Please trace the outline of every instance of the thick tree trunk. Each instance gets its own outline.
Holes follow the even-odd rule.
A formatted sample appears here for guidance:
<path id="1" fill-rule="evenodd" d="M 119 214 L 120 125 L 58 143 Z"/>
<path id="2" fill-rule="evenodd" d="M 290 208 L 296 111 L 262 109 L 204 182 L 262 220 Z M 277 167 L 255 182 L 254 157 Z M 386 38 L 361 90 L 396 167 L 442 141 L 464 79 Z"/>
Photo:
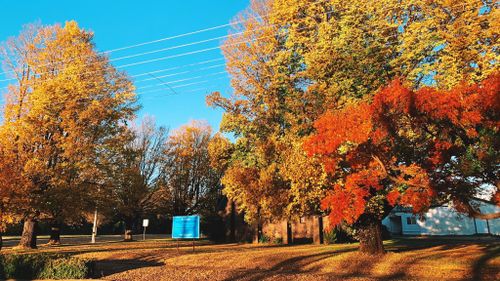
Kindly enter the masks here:
<path id="1" fill-rule="evenodd" d="M 318 218 L 319 237 L 319 243 L 321 244 L 325 244 L 324 237 L 324 231 L 323 220 L 323 216 L 321 215 L 319 215 Z"/>
<path id="2" fill-rule="evenodd" d="M 374 255 L 383 254 L 385 253 L 383 245 L 381 226 L 381 221 L 372 219 L 370 220 L 366 220 L 362 225 L 359 230 L 359 235 L 360 244 L 359 251 L 363 253 Z"/>
<path id="3" fill-rule="evenodd" d="M 50 237 L 48 243 L 48 245 L 60 245 L 60 223 L 56 220 L 54 220 L 51 224 Z"/>
<path id="4" fill-rule="evenodd" d="M 34 218 L 29 218 L 24 221 L 23 231 L 18 247 L 21 248 L 33 249 L 37 248 L 37 244 L 36 229 L 37 222 Z"/>
<path id="5" fill-rule="evenodd" d="M 128 242 L 133 241 L 133 219 L 125 219 L 124 221 L 125 225 L 124 240 L 124 241 Z"/>

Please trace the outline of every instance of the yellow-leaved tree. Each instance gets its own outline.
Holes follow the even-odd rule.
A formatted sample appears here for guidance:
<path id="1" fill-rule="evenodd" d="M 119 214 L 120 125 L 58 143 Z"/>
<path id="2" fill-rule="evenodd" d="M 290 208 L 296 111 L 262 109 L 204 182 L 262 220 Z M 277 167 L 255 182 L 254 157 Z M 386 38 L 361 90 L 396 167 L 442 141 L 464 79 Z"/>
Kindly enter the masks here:
<path id="1" fill-rule="evenodd" d="M 236 139 L 231 161 L 222 180 L 225 193 L 238 204 L 240 209 L 246 212 L 247 218 L 270 217 L 292 218 L 298 215 L 319 213 L 319 199 L 325 196 L 327 184 L 324 166 L 316 158 L 305 156 L 300 144 L 313 130 L 313 122 L 327 110 L 340 109 L 363 100 L 369 100 L 377 90 L 396 77 L 404 77 L 414 89 L 430 84 L 447 89 L 461 81 L 478 82 L 498 68 L 498 8 L 492 1 L 470 0 L 413 0 L 409 1 L 389 0 L 374 1 L 308 0 L 253 0 L 249 8 L 237 17 L 233 35 L 224 44 L 223 49 L 234 92 L 228 97 L 216 92 L 207 97 L 208 103 L 225 111 L 221 125 L 221 131 L 234 134 Z"/>
<path id="2" fill-rule="evenodd" d="M 125 74 L 112 67 L 105 56 L 98 53 L 92 41 L 93 34 L 80 28 L 73 20 L 64 25 L 42 26 L 28 25 L 18 37 L 10 39 L 3 45 L 0 52 L 5 66 L 15 80 L 9 87 L 5 98 L 3 122 L 0 127 L 0 145 L 4 159 L 8 159 L 12 173 L 0 173 L 0 179 L 13 176 L 18 180 L 9 183 L 5 187 L 16 192 L 12 197 L 12 202 L 17 202 L 12 210 L 25 223 L 19 247 L 36 247 L 35 225 L 39 219 L 50 219 L 53 224 L 53 242 L 58 243 L 59 224 L 64 220 L 69 220 L 94 207 L 93 196 L 106 185 L 101 166 L 102 155 L 118 145 L 127 123 L 133 116 L 136 109 L 134 87 Z"/>

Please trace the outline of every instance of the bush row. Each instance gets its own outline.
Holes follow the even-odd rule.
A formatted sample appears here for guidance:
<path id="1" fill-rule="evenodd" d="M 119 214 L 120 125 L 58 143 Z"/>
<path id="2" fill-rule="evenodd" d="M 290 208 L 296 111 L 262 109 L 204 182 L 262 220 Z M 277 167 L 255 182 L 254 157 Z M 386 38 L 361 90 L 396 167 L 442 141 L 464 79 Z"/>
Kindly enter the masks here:
<path id="1" fill-rule="evenodd" d="M 0 279 L 80 279 L 92 277 L 94 271 L 95 263 L 93 260 L 73 257 L 67 255 L 40 253 L 35 254 L 12 254 L 0 255 Z"/>

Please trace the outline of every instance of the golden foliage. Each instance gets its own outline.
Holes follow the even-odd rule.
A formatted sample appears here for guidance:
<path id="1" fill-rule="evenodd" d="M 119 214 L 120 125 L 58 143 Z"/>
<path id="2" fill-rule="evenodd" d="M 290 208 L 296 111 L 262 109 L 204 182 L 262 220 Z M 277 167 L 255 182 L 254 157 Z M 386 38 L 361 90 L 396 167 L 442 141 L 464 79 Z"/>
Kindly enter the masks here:
<path id="1" fill-rule="evenodd" d="M 9 86 L 4 109 L 4 121 L 0 128 L 0 146 L 4 155 L 12 164 L 13 173 L 0 173 L 0 177 L 16 177 L 16 181 L 3 187 L 15 191 L 22 191 L 18 198 L 24 204 L 17 204 L 18 214 L 24 216 L 73 216 L 84 206 L 83 201 L 100 182 L 99 158 L 101 152 L 116 144 L 120 134 L 125 130 L 125 124 L 133 115 L 136 108 L 133 104 L 135 100 L 133 85 L 124 74 L 118 72 L 109 64 L 107 58 L 97 53 L 92 42 L 92 33 L 80 29 L 76 22 L 70 21 L 63 26 L 29 26 L 19 37 L 9 40 L 2 49 L 3 58 L 16 79 L 15 83 Z"/>

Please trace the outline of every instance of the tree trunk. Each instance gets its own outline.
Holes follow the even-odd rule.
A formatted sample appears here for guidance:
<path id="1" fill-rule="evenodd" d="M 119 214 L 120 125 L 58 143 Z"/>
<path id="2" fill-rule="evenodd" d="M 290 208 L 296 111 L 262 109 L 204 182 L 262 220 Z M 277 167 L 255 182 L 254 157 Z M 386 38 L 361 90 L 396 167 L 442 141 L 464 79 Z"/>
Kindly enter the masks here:
<path id="1" fill-rule="evenodd" d="M 37 248 L 37 244 L 36 229 L 37 222 L 34 218 L 29 218 L 24 221 L 24 222 L 22 235 L 18 246 L 20 248 L 32 249 L 36 249 Z"/>
<path id="2" fill-rule="evenodd" d="M 125 225 L 124 240 L 124 241 L 128 242 L 133 241 L 133 220 L 131 219 L 125 219 L 124 221 Z"/>
<path id="3" fill-rule="evenodd" d="M 91 243 L 96 243 L 97 231 L 98 213 L 98 211 L 96 207 L 94 214 L 94 217 L 92 230 Z"/>
<path id="4" fill-rule="evenodd" d="M 317 218 L 318 218 L 318 222 L 319 240 L 319 244 L 326 244 L 324 238 L 324 230 L 323 221 L 323 217 L 322 215 L 318 215 Z"/>
<path id="5" fill-rule="evenodd" d="M 0 232 L 0 251 L 1 251 L 3 244 L 2 234 Z"/>
<path id="6" fill-rule="evenodd" d="M 370 219 L 365 221 L 364 221 L 359 230 L 359 235 L 360 244 L 359 251 L 363 253 L 374 255 L 383 254 L 385 253 L 383 244 L 381 228 L 381 220 Z"/>
<path id="7" fill-rule="evenodd" d="M 236 242 L 236 209 L 235 202 L 233 201 L 231 201 L 231 205 L 230 224 L 230 242 Z"/>
<path id="8" fill-rule="evenodd" d="M 60 223 L 56 220 L 54 220 L 51 224 L 50 239 L 49 237 L 48 245 L 60 245 Z"/>

